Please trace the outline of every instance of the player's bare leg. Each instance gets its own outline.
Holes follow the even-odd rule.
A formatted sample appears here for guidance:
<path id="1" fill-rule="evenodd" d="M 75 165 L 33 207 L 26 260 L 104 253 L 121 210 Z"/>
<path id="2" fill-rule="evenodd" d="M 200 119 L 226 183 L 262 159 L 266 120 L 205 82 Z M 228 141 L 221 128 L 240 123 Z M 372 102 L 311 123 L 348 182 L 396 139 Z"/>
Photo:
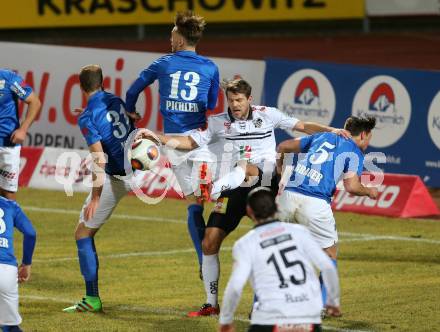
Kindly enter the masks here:
<path id="1" fill-rule="evenodd" d="M 208 227 L 205 232 L 205 236 L 202 243 L 203 254 L 202 269 L 204 285 L 207 297 L 206 302 L 198 311 L 188 313 L 190 317 L 207 316 L 216 315 L 219 313 L 218 298 L 218 283 L 220 271 L 220 267 L 218 254 L 222 243 L 224 239 L 227 235 L 225 231 L 216 227 Z"/>

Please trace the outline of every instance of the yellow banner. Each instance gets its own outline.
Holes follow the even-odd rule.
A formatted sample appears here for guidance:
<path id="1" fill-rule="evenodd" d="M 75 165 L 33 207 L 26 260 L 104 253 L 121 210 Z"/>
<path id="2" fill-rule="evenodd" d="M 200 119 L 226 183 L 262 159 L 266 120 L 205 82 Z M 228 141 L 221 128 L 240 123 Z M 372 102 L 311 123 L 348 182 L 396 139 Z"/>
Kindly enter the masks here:
<path id="1" fill-rule="evenodd" d="M 0 22 L 0 28 L 22 28 L 45 27 L 113 25 L 142 24 L 155 24 L 172 23 L 176 11 L 190 9 L 205 17 L 208 22 L 284 21 L 295 20 L 360 18 L 364 17 L 364 0 L 11 0 L 2 2 L 2 18 Z"/>

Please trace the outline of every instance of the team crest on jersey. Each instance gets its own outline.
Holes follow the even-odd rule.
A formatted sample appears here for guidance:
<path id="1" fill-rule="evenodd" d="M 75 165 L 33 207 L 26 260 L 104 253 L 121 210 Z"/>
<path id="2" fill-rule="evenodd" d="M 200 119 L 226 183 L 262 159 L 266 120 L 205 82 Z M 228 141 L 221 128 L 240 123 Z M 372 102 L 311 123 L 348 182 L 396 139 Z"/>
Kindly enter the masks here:
<path id="1" fill-rule="evenodd" d="M 257 118 L 252 121 L 256 129 L 257 128 L 261 128 L 262 124 L 263 124 L 263 120 L 261 118 Z"/>
<path id="2" fill-rule="evenodd" d="M 0 80 L 0 89 L 4 89 L 5 87 L 5 80 Z"/>

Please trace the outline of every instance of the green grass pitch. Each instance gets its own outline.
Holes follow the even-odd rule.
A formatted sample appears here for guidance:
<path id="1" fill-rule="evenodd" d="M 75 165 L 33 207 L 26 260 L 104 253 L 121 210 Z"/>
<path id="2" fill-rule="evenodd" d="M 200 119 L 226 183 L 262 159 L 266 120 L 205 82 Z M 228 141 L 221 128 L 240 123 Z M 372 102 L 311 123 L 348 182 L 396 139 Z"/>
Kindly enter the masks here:
<path id="1" fill-rule="evenodd" d="M 122 200 L 112 217 L 96 236 L 96 244 L 100 260 L 100 291 L 104 306 L 104 314 L 66 314 L 61 310 L 84 296 L 84 286 L 79 270 L 73 233 L 85 195 L 77 194 L 67 198 L 64 193 L 21 188 L 18 195 L 18 200 L 36 227 L 38 235 L 31 280 L 20 287 L 20 310 L 23 317 L 23 330 L 31 331 L 215 331 L 218 325 L 215 318 L 190 319 L 184 316 L 187 312 L 198 308 L 205 300 L 202 282 L 198 279 L 198 267 L 186 227 L 186 206 L 182 200 L 165 200 L 157 205 L 146 205 L 134 197 L 127 197 Z M 338 264 L 341 283 L 343 318 L 323 320 L 324 331 L 440 331 L 440 221 L 396 219 L 337 213 L 336 217 L 340 239 Z M 220 301 L 231 269 L 231 247 L 236 239 L 251 228 L 251 220 L 243 219 L 240 227 L 226 239 L 221 257 Z M 244 331 L 249 323 L 246 319 L 252 300 L 251 290 L 247 285 L 237 312 L 236 331 Z M 17 234 L 15 245 L 17 257 L 21 258 L 21 236 Z"/>

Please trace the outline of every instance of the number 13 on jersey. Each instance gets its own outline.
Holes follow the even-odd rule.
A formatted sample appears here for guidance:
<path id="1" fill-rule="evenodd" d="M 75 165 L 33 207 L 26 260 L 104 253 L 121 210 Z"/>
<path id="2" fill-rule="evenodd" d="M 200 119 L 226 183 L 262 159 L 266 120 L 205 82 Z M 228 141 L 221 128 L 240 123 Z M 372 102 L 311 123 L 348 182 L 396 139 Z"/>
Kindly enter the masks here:
<path id="1" fill-rule="evenodd" d="M 168 75 L 172 78 L 171 87 L 169 98 L 176 99 L 180 98 L 186 101 L 191 101 L 197 98 L 198 92 L 197 85 L 200 81 L 200 77 L 198 73 L 194 72 L 186 72 L 183 76 L 183 81 L 188 89 L 183 88 L 179 90 L 179 84 L 181 80 L 182 72 L 177 70 L 175 73 Z"/>

